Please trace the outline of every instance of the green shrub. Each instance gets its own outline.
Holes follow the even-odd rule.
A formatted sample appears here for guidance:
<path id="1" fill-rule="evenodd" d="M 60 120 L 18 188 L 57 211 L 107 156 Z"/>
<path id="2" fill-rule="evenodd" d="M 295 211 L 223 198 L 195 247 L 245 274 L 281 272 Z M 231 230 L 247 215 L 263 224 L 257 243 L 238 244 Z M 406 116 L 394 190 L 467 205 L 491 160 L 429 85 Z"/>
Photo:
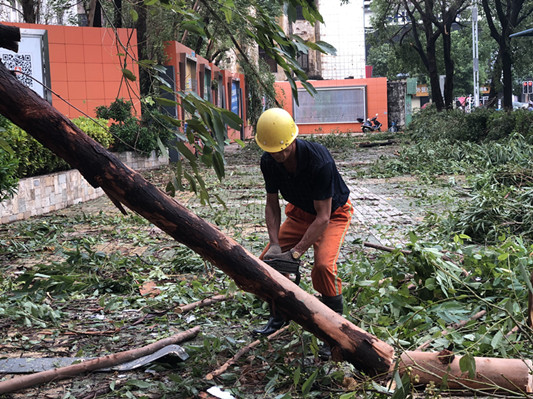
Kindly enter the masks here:
<path id="1" fill-rule="evenodd" d="M 169 142 L 172 134 L 165 123 L 157 116 L 161 115 L 157 110 L 150 110 L 143 113 L 142 120 L 132 115 L 132 102 L 118 99 L 107 107 L 103 106 L 97 107 L 96 112 L 97 116 L 101 118 L 110 119 L 114 121 L 110 127 L 110 131 L 115 139 L 111 149 L 118 152 L 125 151 L 134 151 L 147 156 L 154 150 L 159 154 L 158 138 L 164 143 Z"/>
<path id="2" fill-rule="evenodd" d="M 4 127 L 0 134 L 0 140 L 4 140 L 13 151 L 17 160 L 16 177 L 21 178 L 51 173 L 71 169 L 70 165 L 62 159 L 58 157 L 19 127 L 8 121 L 4 118 L 1 118 L 0 126 Z M 93 123 L 92 127 L 89 118 L 78 118 L 74 123 L 76 124 L 90 136 L 103 145 L 107 147 L 112 138 L 110 134 L 103 131 L 105 129 Z M 99 122 L 102 126 L 106 126 L 107 120 L 100 120 Z"/>
<path id="3" fill-rule="evenodd" d="M 82 116 L 72 120 L 72 122 L 89 136 L 106 148 L 110 148 L 114 141 L 113 136 L 110 132 L 108 126 L 107 128 L 108 121 L 107 119 L 97 118 L 92 119 L 87 117 Z"/>
<path id="4" fill-rule="evenodd" d="M 2 201 L 13 196 L 16 192 L 18 180 L 16 174 L 18 166 L 18 160 L 11 148 L 8 148 L 7 142 L 0 140 L 0 201 Z"/>
<path id="5" fill-rule="evenodd" d="M 456 133 L 455 138 L 462 141 L 479 142 L 483 141 L 487 136 L 487 131 L 489 127 L 492 115 L 497 111 L 485 108 L 475 108 L 470 114 L 457 110 L 455 112 L 461 114 L 455 129 Z"/>
<path id="6" fill-rule="evenodd" d="M 414 114 L 412 121 L 408 126 L 405 131 L 410 137 L 416 140 L 431 140 L 433 141 L 445 139 L 450 139 L 461 140 L 463 133 L 459 126 L 463 124 L 464 112 L 457 110 L 446 111 L 438 112 L 435 107 L 428 107 Z"/>
<path id="7" fill-rule="evenodd" d="M 507 137 L 513 133 L 517 133 L 527 138 L 530 143 L 533 139 L 533 112 L 526 110 L 521 109 L 510 112 L 504 112 L 502 111 L 494 112 L 489 123 L 487 136 L 487 140 L 500 140 Z"/>
<path id="8" fill-rule="evenodd" d="M 533 112 L 521 109 L 510 112 L 500 111 L 484 108 L 476 108 L 469 114 L 457 109 L 439 112 L 432 106 L 415 114 L 412 122 L 405 131 L 411 138 L 417 140 L 430 140 L 434 141 L 441 140 L 479 142 L 502 140 L 515 133 L 519 134 L 527 138 L 529 142 L 533 142 Z"/>
<path id="9" fill-rule="evenodd" d="M 5 130 L 0 133 L 14 151 L 18 160 L 17 176 L 20 178 L 50 173 L 69 169 L 68 164 L 63 160 L 44 147 L 36 140 L 19 127 L 13 124 L 9 124 Z"/>

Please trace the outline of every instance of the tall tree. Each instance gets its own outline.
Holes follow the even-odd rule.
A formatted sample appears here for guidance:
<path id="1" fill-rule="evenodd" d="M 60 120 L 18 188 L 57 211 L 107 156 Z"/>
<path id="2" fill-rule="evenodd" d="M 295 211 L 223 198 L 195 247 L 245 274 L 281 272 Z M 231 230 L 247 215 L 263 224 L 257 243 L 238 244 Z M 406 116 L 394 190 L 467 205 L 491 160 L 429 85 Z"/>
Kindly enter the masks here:
<path id="1" fill-rule="evenodd" d="M 23 18 L 24 22 L 29 23 L 37 23 L 39 14 L 40 4 L 40 0 L 20 0 L 20 2 L 22 9 Z"/>
<path id="2" fill-rule="evenodd" d="M 458 17 L 470 4 L 467 0 L 434 1 L 424 0 L 403 0 L 389 1 L 382 0 L 374 2 L 373 6 L 376 13 L 375 23 L 378 30 L 392 26 L 395 27 L 394 35 L 389 37 L 392 44 L 403 44 L 408 43 L 418 54 L 427 72 L 431 89 L 432 99 L 438 110 L 451 107 L 453 103 L 453 87 L 455 67 L 452 55 L 452 25 L 457 21 Z M 444 74 L 446 78 L 443 94 L 440 87 L 440 76 L 442 69 L 439 65 L 438 49 L 439 39 L 441 40 Z"/>
<path id="3" fill-rule="evenodd" d="M 495 82 L 499 80 L 501 75 L 503 95 L 503 108 L 507 110 L 512 110 L 513 81 L 512 74 L 513 53 L 511 43 L 510 35 L 517 31 L 518 26 L 533 13 L 533 2 L 530 0 L 482 0 L 482 4 L 492 38 L 498 43 L 498 58 L 494 70 L 491 87 L 495 87 Z"/>

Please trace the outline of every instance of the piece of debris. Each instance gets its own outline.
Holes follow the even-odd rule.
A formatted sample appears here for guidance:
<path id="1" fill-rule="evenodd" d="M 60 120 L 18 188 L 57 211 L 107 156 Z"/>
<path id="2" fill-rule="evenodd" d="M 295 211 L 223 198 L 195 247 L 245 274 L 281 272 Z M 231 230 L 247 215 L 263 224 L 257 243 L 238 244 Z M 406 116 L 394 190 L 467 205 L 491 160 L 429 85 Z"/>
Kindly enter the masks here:
<path id="1" fill-rule="evenodd" d="M 80 374 L 90 372 L 104 368 L 111 368 L 111 367 L 133 361 L 142 357 L 153 354 L 163 348 L 180 342 L 194 338 L 200 331 L 200 327 L 197 326 L 193 328 L 147 345 L 143 347 L 116 353 L 74 364 L 67 366 L 16 377 L 6 380 L 0 382 L 0 394 L 8 393 L 38 385 L 67 378 L 71 378 Z"/>
<path id="2" fill-rule="evenodd" d="M 95 359 L 93 358 L 67 357 L 56 357 L 54 358 L 16 358 L 0 359 L 0 374 L 19 374 L 40 372 L 57 368 L 64 367 L 84 362 Z M 169 362 L 180 361 L 185 361 L 189 356 L 181 346 L 174 344 L 165 347 L 153 353 L 128 362 L 105 368 L 97 369 L 94 371 L 123 371 L 132 370 L 158 360 L 164 360 Z"/>
<path id="3" fill-rule="evenodd" d="M 236 399 L 234 396 L 229 393 L 222 390 L 218 387 L 216 386 L 210 387 L 207 391 L 209 394 L 221 399 Z"/>

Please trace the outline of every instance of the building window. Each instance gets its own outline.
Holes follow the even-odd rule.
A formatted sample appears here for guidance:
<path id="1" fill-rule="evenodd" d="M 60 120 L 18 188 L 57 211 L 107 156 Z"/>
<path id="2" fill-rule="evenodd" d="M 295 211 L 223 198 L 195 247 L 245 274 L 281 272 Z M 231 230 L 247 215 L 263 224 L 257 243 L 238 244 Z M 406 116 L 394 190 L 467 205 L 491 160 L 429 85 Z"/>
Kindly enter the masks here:
<path id="1" fill-rule="evenodd" d="M 303 20 L 305 19 L 303 15 L 302 6 L 296 6 L 296 20 Z"/>
<path id="2" fill-rule="evenodd" d="M 266 62 L 269 67 L 269 71 L 273 73 L 277 73 L 277 64 L 275 60 L 267 55 L 265 52 L 265 50 L 259 47 L 259 58 L 264 60 Z"/>
<path id="3" fill-rule="evenodd" d="M 300 66 L 305 73 L 309 72 L 309 54 L 307 53 L 300 52 L 297 58 L 297 61 Z"/>

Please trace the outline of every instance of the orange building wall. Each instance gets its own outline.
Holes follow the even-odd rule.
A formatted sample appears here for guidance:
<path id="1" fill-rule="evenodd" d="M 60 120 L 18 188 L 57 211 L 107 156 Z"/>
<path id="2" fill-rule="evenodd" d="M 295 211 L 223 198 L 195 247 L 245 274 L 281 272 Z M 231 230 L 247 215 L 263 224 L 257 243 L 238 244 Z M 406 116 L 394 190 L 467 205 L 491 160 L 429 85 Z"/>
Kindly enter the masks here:
<path id="1" fill-rule="evenodd" d="M 366 107 L 367 113 L 367 117 L 372 117 L 378 114 L 378 119 L 382 124 L 382 130 L 386 130 L 388 125 L 387 104 L 387 80 L 384 76 L 379 78 L 355 79 L 331 80 L 323 80 L 309 81 L 315 88 L 322 87 L 366 86 L 366 96 L 367 102 Z M 324 123 L 320 124 L 298 124 L 300 134 L 318 134 L 343 132 L 345 133 L 362 131 L 360 123 Z M 277 97 L 283 108 L 293 115 L 293 101 L 291 89 L 289 82 L 275 82 L 275 88 L 277 93 Z M 301 84 L 297 81 L 297 87 L 302 88 Z"/>
<path id="2" fill-rule="evenodd" d="M 178 42 L 172 41 L 166 43 L 165 49 L 167 57 L 166 65 L 170 65 L 174 66 L 175 74 L 176 90 L 185 91 L 184 83 L 186 71 L 183 65 L 187 58 L 196 60 L 196 66 L 197 94 L 201 95 L 201 90 L 203 86 L 203 74 L 201 74 L 201 65 L 210 68 L 212 73 L 212 78 L 218 81 L 218 77 L 221 76 L 225 91 L 225 109 L 231 109 L 231 85 L 233 80 L 238 80 L 244 97 L 242 103 L 242 117 L 244 124 L 244 139 L 250 139 L 253 135 L 252 128 L 248 126 L 246 108 L 247 102 L 245 86 L 246 88 L 245 75 L 238 73 L 233 73 L 227 70 L 222 70 L 206 59 L 197 55 L 189 48 Z M 228 127 L 228 139 L 233 140 L 241 138 L 241 132 Z M 222 104 L 217 104 L 218 93 L 214 90 L 212 92 L 212 100 L 215 105 L 222 107 Z M 182 112 L 178 107 L 178 114 L 180 118 L 184 118 Z"/>
<path id="3" fill-rule="evenodd" d="M 133 101 L 135 109 L 139 110 L 138 98 L 139 94 L 139 86 L 138 79 L 133 82 L 124 79 L 121 70 L 126 52 L 126 67 L 138 77 L 138 66 L 134 61 L 137 57 L 137 45 L 135 29 L 117 29 L 118 39 L 111 28 L 76 27 L 53 25 L 23 24 L 8 24 L 27 29 L 46 29 L 48 34 L 51 87 L 52 93 L 52 105 L 60 112 L 70 118 L 75 118 L 85 113 L 91 116 L 95 116 L 95 107 L 103 105 L 108 105 L 117 98 L 122 98 Z M 126 51 L 121 45 L 128 46 Z"/>

